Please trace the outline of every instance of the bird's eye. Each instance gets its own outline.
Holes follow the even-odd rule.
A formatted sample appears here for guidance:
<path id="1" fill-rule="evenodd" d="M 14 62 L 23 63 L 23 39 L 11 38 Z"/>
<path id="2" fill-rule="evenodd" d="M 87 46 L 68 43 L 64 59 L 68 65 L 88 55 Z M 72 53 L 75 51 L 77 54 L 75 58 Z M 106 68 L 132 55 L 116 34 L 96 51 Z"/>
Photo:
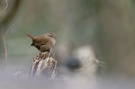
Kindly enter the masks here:
<path id="1" fill-rule="evenodd" d="M 52 34 L 47 35 L 50 37 L 52 37 Z"/>

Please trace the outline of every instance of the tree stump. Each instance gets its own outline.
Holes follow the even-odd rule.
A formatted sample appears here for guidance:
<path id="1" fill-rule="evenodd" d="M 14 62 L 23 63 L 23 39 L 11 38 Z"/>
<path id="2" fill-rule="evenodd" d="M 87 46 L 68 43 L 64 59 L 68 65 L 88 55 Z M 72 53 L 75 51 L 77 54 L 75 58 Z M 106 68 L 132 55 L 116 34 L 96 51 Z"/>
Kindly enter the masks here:
<path id="1" fill-rule="evenodd" d="M 47 52 L 41 52 L 37 54 L 36 58 L 33 58 L 33 60 L 30 72 L 30 77 L 35 78 L 36 78 L 36 79 L 41 77 L 44 78 L 51 79 L 55 79 L 55 78 L 57 74 L 57 61 L 52 57 L 52 53 L 51 53 L 50 57 L 48 52 Z"/>

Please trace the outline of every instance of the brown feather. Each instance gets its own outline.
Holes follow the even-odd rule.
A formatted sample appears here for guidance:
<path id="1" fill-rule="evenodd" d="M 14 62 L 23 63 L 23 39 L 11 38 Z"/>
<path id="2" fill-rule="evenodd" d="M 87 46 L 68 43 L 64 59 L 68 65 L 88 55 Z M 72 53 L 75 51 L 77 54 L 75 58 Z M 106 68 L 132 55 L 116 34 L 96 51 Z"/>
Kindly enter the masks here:
<path id="1" fill-rule="evenodd" d="M 32 39 L 32 43 L 31 46 L 34 46 L 41 52 L 49 51 L 55 44 L 56 41 L 55 36 L 54 34 L 47 33 L 43 34 L 39 36 L 34 37 L 33 35 L 29 34 L 26 35 Z"/>
<path id="2" fill-rule="evenodd" d="M 32 40 L 36 38 L 32 35 L 27 33 L 27 36 L 31 38 Z"/>

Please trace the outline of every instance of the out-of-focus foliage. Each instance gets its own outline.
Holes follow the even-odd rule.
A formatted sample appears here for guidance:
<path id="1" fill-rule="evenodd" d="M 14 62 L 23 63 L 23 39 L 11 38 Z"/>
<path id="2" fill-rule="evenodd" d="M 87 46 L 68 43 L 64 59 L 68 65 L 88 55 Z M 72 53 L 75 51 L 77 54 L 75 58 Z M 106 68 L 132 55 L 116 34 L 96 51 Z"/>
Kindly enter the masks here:
<path id="1" fill-rule="evenodd" d="M 36 54 L 37 50 L 30 46 L 31 41 L 26 35 L 26 33 L 30 33 L 34 35 L 39 35 L 48 32 L 52 32 L 56 33 L 57 41 L 54 51 L 55 57 L 61 61 L 67 58 L 65 57 L 71 56 L 75 49 L 88 45 L 92 46 L 98 58 L 106 63 L 106 65 L 109 71 L 117 71 L 122 72 L 133 75 L 135 74 L 134 68 L 135 66 L 134 56 L 135 52 L 134 48 L 135 48 L 134 24 L 135 24 L 134 20 L 135 16 L 134 9 L 135 3 L 134 5 L 134 0 L 23 0 L 20 6 L 17 14 L 12 23 L 10 23 L 9 31 L 6 37 L 7 46 L 8 54 L 8 61 L 13 63 L 17 61 L 23 61 L 22 63 L 29 64 L 33 56 Z M 8 0 L 8 2 L 13 2 L 10 0 Z"/>

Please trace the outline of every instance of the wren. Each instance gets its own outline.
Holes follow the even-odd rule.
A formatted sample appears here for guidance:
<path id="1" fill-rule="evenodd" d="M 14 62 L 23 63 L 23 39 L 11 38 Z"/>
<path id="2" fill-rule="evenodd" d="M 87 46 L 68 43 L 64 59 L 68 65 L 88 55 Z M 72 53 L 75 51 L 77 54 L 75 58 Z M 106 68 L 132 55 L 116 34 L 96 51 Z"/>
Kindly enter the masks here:
<path id="1" fill-rule="evenodd" d="M 50 52 L 51 50 L 54 46 L 56 42 L 56 38 L 54 33 L 50 32 L 51 33 L 46 33 L 38 36 L 34 36 L 30 34 L 27 34 L 27 36 L 31 38 L 32 42 L 31 46 L 33 46 L 37 48 L 40 52 Z"/>

